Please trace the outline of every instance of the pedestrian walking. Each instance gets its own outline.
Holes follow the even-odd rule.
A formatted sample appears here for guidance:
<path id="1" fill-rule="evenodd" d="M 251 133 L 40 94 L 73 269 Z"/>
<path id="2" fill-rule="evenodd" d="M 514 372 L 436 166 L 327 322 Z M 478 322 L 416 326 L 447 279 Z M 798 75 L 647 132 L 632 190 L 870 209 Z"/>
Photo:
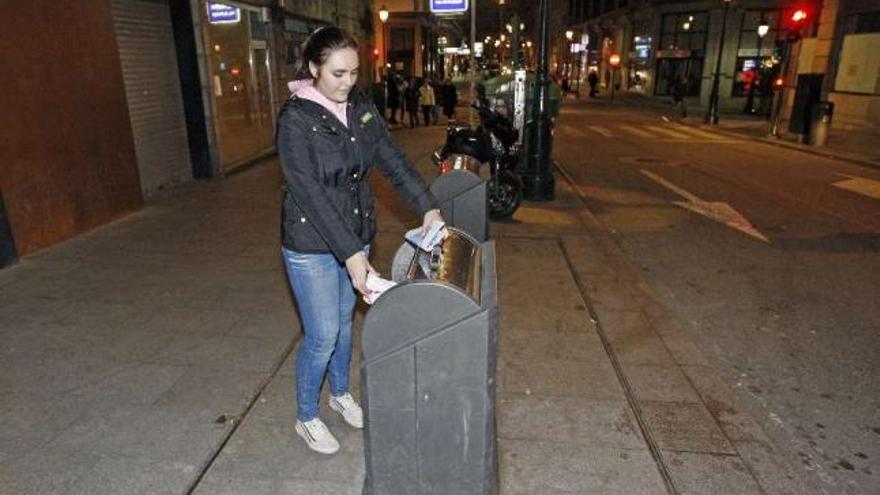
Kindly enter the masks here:
<path id="1" fill-rule="evenodd" d="M 457 104 L 457 91 L 454 85 L 448 77 L 443 80 L 441 86 L 440 99 L 444 114 L 447 118 L 447 122 L 454 120 L 455 114 L 455 108 Z"/>
<path id="2" fill-rule="evenodd" d="M 319 416 L 319 398 L 325 375 L 329 378 L 329 406 L 354 428 L 363 428 L 363 410 L 349 391 L 349 376 L 352 345 L 352 326 L 355 291 L 367 296 L 366 280 L 369 273 L 376 273 L 368 259 L 370 244 L 376 232 L 372 194 L 365 180 L 374 163 L 388 176 L 398 192 L 421 216 L 424 228 L 442 219 L 436 201 L 409 161 L 394 142 L 376 109 L 356 86 L 359 64 L 357 42 L 337 26 L 319 28 L 304 43 L 302 51 L 304 66 L 289 84 L 292 95 L 279 113 L 276 143 L 285 180 L 282 213 L 282 254 L 287 276 L 298 306 L 304 335 L 296 360 L 297 433 L 312 450 L 325 454 L 337 452 L 340 444 Z"/>
<path id="3" fill-rule="evenodd" d="M 418 127 L 419 95 L 418 88 L 416 87 L 415 82 L 411 77 L 406 82 L 405 88 L 403 93 L 404 97 L 404 108 L 409 117 L 410 128 Z"/>
<path id="4" fill-rule="evenodd" d="M 393 77 L 387 79 L 387 89 L 388 93 L 387 100 L 387 105 L 390 111 L 389 124 L 397 124 L 398 122 L 396 116 L 398 110 L 401 106 L 401 95 L 396 75 Z"/>
<path id="5" fill-rule="evenodd" d="M 587 80 L 590 87 L 589 98 L 595 98 L 597 94 L 597 89 L 599 82 L 599 77 L 597 72 L 594 70 L 589 73 Z"/>
<path id="6" fill-rule="evenodd" d="M 431 110 L 432 124 L 437 125 L 439 124 L 440 104 L 439 100 L 440 90 L 440 84 L 436 77 L 430 80 L 430 84 L 434 94 L 435 102 Z"/>
<path id="7" fill-rule="evenodd" d="M 678 110 L 681 118 L 683 119 L 687 117 L 687 111 L 685 99 L 688 89 L 685 81 L 681 78 L 676 78 L 672 86 L 673 108 Z"/>
<path id="8" fill-rule="evenodd" d="M 435 94 L 431 84 L 427 82 L 423 82 L 419 88 L 419 103 L 422 110 L 425 126 L 431 126 L 432 114 L 435 105 Z"/>

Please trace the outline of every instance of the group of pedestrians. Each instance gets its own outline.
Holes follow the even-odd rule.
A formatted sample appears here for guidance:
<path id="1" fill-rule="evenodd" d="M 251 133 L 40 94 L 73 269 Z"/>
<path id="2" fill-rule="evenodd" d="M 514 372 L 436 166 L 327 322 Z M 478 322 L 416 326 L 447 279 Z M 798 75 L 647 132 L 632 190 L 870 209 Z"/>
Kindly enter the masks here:
<path id="1" fill-rule="evenodd" d="M 389 111 L 388 123 L 394 125 L 399 124 L 404 126 L 407 115 L 410 128 L 419 126 L 419 111 L 421 110 L 424 126 L 437 125 L 441 108 L 448 121 L 454 119 L 457 102 L 457 91 L 450 79 L 446 78 L 441 82 L 436 79 L 425 80 L 421 78 L 403 78 L 397 75 L 387 81 L 387 100 L 386 105 Z"/>

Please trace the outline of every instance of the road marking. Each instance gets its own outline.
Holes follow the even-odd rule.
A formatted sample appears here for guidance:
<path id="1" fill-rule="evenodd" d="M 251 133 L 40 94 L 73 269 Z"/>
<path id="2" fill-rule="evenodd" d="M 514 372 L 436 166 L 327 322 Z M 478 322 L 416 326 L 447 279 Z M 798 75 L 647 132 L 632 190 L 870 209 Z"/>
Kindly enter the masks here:
<path id="1" fill-rule="evenodd" d="M 614 134 L 608 129 L 602 126 L 588 126 L 588 129 L 601 135 L 605 137 L 610 138 L 614 137 Z"/>
<path id="2" fill-rule="evenodd" d="M 690 139 L 691 137 L 683 133 L 661 126 L 650 126 L 647 128 L 656 133 L 670 137 L 674 138 L 685 139 Z"/>
<path id="3" fill-rule="evenodd" d="M 640 137 L 652 139 L 656 137 L 652 134 L 632 126 L 620 125 L 619 128 L 628 132 L 638 137 Z"/>
<path id="4" fill-rule="evenodd" d="M 641 169 L 641 173 L 687 200 L 688 201 L 673 201 L 674 204 L 721 223 L 767 243 L 771 243 L 747 218 L 737 211 L 727 203 L 706 201 L 659 176 L 647 170 Z"/>
<path id="5" fill-rule="evenodd" d="M 687 126 L 685 125 L 679 124 L 675 126 L 677 130 L 699 137 L 713 140 L 717 140 L 730 139 L 725 136 L 705 131 L 692 127 Z"/>
<path id="6" fill-rule="evenodd" d="M 833 186 L 875 199 L 880 199 L 880 181 L 853 176 L 847 176 L 847 179 L 833 183 Z"/>

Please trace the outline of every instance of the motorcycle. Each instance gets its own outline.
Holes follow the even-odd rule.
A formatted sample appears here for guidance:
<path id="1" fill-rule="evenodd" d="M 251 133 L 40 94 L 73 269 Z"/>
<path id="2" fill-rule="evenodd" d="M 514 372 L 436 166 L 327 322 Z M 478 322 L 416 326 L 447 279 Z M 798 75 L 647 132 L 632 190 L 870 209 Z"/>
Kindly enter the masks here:
<path id="1" fill-rule="evenodd" d="M 480 164 L 489 164 L 489 179 L 487 183 L 487 191 L 490 219 L 502 219 L 511 217 L 521 203 L 523 186 L 521 178 L 515 171 L 519 153 L 518 132 L 507 118 L 496 111 L 491 110 L 485 98 L 480 98 L 479 104 L 471 104 L 480 114 L 480 123 L 475 130 L 466 124 L 451 121 L 447 128 L 447 137 L 444 146 L 433 154 L 434 162 L 439 168 L 441 174 L 451 169 L 466 169 L 479 175 Z"/>

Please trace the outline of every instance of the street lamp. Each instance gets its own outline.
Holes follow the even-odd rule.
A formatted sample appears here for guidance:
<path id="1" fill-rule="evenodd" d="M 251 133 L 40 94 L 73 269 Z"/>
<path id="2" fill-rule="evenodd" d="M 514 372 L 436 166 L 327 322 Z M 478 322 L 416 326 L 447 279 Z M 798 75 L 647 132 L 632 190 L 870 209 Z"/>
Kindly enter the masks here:
<path id="1" fill-rule="evenodd" d="M 383 51 L 383 62 L 387 67 L 388 61 L 388 55 L 387 38 L 385 28 L 387 20 L 388 21 L 390 13 L 384 4 L 377 13 L 382 24 Z"/>
<path id="2" fill-rule="evenodd" d="M 382 25 L 383 58 L 382 63 L 385 69 L 386 75 L 388 74 L 387 67 L 388 69 L 388 52 L 386 31 L 385 29 L 386 23 L 389 17 L 389 12 L 386 6 L 383 4 L 378 12 L 378 16 Z M 384 84 L 383 94 L 384 93 L 385 104 L 387 107 L 388 95 L 388 85 L 390 82 L 390 78 L 387 78 Z M 379 75 L 379 80 L 381 83 L 381 76 L 382 70 L 377 68 Z M 383 109 L 383 118 L 387 118 L 386 117 Z M 391 118 L 394 118 L 393 113 Z"/>
<path id="3" fill-rule="evenodd" d="M 769 25 L 766 21 L 762 20 L 756 31 L 757 35 L 757 44 L 756 57 L 754 61 L 754 76 L 753 76 L 750 84 L 746 102 L 745 113 L 752 114 L 756 113 L 757 111 L 754 107 L 754 90 L 760 76 L 761 68 L 763 65 L 762 48 L 763 38 L 769 33 Z"/>
<path id="4" fill-rule="evenodd" d="M 709 105 L 705 119 L 708 124 L 718 124 L 719 119 L 718 115 L 719 109 L 720 74 L 724 44 L 726 33 L 726 24 L 731 0 L 723 0 L 724 6 L 716 64 L 710 97 Z"/>

